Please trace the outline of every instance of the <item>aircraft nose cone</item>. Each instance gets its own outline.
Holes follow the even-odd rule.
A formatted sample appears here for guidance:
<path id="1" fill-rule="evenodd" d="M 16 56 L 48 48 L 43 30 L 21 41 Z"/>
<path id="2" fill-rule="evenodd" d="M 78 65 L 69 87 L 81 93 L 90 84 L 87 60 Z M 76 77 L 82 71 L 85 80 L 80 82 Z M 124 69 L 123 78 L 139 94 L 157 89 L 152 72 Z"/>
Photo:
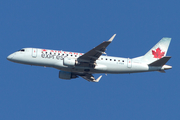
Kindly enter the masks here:
<path id="1" fill-rule="evenodd" d="M 10 54 L 7 58 L 7 60 L 12 60 L 12 59 L 14 55 L 12 54 Z"/>

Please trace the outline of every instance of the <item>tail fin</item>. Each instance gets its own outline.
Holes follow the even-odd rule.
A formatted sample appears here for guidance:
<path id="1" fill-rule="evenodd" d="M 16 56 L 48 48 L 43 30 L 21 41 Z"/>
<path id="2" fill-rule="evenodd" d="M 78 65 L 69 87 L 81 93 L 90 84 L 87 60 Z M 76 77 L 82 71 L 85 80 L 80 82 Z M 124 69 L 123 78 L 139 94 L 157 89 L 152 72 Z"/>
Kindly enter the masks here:
<path id="1" fill-rule="evenodd" d="M 170 42 L 171 42 L 171 38 L 167 38 L 165 37 L 163 38 L 152 48 L 143 56 L 142 55 L 142 59 L 141 59 L 143 62 L 148 64 L 153 63 L 153 62 L 158 60 L 165 56 L 166 56 Z M 166 59 L 165 57 L 164 59 Z"/>

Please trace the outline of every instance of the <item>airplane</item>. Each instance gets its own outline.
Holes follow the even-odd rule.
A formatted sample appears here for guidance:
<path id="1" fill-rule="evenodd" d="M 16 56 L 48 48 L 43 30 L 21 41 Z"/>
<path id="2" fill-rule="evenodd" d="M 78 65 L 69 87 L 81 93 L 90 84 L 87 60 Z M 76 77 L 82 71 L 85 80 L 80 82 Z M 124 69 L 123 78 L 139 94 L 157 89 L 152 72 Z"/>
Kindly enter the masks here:
<path id="1" fill-rule="evenodd" d="M 59 78 L 62 79 L 68 80 L 76 78 L 80 76 L 81 77 L 88 81 L 93 82 L 97 82 L 101 79 L 102 75 L 100 75 L 96 80 L 93 75 L 94 74 L 115 74 L 136 73 L 143 72 L 158 71 L 165 74 L 165 70 L 171 69 L 172 67 L 173 66 L 165 65 L 167 62 L 171 57 L 170 56 L 166 56 L 170 42 L 171 42 L 171 38 L 166 37 L 162 38 L 159 42 L 144 55 L 139 57 L 131 58 L 133 59 L 127 58 L 108 56 L 107 56 L 106 52 L 105 54 L 106 48 L 113 40 L 116 35 L 115 33 L 108 41 L 105 41 L 100 44 L 89 51 L 85 53 L 71 52 L 59 50 L 55 50 L 35 48 L 24 48 L 11 54 L 7 57 L 8 60 L 13 62 L 18 63 L 38 66 L 51 67 L 55 68 L 59 70 Z"/>

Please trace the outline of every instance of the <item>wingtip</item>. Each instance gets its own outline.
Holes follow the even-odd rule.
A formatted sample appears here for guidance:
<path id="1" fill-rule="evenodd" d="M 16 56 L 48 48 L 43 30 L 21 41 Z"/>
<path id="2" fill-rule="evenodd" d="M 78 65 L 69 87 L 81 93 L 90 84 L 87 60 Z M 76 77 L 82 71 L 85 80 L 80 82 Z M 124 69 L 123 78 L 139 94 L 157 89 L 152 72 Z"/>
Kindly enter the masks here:
<path id="1" fill-rule="evenodd" d="M 102 75 L 98 77 L 94 82 L 99 82 L 102 76 Z"/>
<path id="2" fill-rule="evenodd" d="M 108 41 L 111 42 L 112 42 L 112 41 L 116 35 L 115 33 Z"/>

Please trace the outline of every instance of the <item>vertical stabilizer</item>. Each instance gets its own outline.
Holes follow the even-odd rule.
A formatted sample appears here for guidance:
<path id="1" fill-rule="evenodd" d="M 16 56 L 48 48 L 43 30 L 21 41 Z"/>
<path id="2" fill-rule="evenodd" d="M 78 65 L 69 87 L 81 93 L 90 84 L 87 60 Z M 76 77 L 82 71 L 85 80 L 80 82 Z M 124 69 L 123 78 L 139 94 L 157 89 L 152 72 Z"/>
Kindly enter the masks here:
<path id="1" fill-rule="evenodd" d="M 171 39 L 172 38 L 163 37 L 165 38 L 163 38 L 151 49 L 142 57 L 142 60 L 143 62 L 148 64 L 153 62 L 157 60 L 162 58 L 162 57 L 166 56 L 168 49 Z"/>

